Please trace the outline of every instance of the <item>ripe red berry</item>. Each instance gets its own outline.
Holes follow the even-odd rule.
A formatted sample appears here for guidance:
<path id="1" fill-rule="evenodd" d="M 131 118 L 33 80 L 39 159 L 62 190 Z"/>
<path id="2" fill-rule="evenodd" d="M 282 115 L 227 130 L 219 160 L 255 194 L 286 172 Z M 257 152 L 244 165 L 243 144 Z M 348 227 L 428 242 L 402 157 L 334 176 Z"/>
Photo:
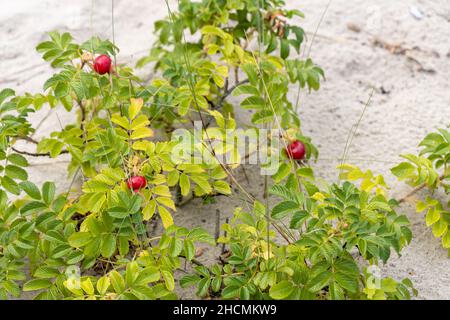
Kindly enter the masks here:
<path id="1" fill-rule="evenodd" d="M 145 177 L 141 176 L 133 176 L 127 180 L 127 186 L 129 189 L 133 189 L 136 192 L 143 188 L 147 185 L 147 181 L 146 181 Z"/>
<path id="2" fill-rule="evenodd" d="M 95 59 L 94 64 L 94 69 L 98 74 L 102 75 L 106 73 L 109 73 L 111 69 L 111 59 L 108 55 L 104 54 L 102 54 Z"/>
<path id="3" fill-rule="evenodd" d="M 306 151 L 305 146 L 301 141 L 295 140 L 288 145 L 286 149 L 287 155 L 291 158 L 295 160 L 300 160 L 304 158 L 305 156 Z"/>

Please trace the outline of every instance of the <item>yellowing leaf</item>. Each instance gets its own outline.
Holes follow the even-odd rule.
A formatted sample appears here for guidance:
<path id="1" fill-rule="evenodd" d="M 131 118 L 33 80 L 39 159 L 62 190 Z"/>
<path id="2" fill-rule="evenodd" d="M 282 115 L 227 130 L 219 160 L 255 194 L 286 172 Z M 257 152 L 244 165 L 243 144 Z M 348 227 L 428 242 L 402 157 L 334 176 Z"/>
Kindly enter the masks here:
<path id="1" fill-rule="evenodd" d="M 167 182 L 168 186 L 172 186 L 176 185 L 179 179 L 179 174 L 178 170 L 172 170 L 174 171 L 170 171 L 167 176 Z"/>
<path id="2" fill-rule="evenodd" d="M 229 184 L 224 181 L 215 181 L 213 184 L 215 190 L 220 193 L 226 195 L 231 194 L 231 190 Z"/>
<path id="3" fill-rule="evenodd" d="M 426 216 L 426 225 L 429 226 L 430 226 L 437 222 L 440 218 L 440 212 L 434 208 L 430 208 L 427 213 Z"/>
<path id="4" fill-rule="evenodd" d="M 159 186 L 155 186 L 152 191 L 156 194 L 162 196 L 171 197 L 171 194 L 168 186 L 164 185 L 157 185 Z"/>
<path id="5" fill-rule="evenodd" d="M 128 120 L 126 117 L 122 116 L 121 117 L 119 113 L 114 113 L 111 118 L 111 122 L 112 122 L 122 127 L 127 130 L 131 129 L 130 128 L 130 125 Z"/>
<path id="6" fill-rule="evenodd" d="M 162 184 L 166 182 L 166 176 L 162 174 L 158 174 L 152 179 L 152 183 L 156 185 L 158 185 Z"/>
<path id="7" fill-rule="evenodd" d="M 110 285 L 110 280 L 107 276 L 103 276 L 98 280 L 96 285 L 97 289 L 98 292 L 103 295 L 106 293 Z"/>
<path id="8" fill-rule="evenodd" d="M 143 107 L 143 99 L 141 98 L 136 98 L 138 99 L 131 98 L 130 101 L 131 103 L 129 109 L 129 115 L 130 119 L 134 119 Z"/>
<path id="9" fill-rule="evenodd" d="M 183 172 L 180 176 L 180 180 L 179 181 L 181 190 L 181 194 L 184 196 L 186 196 L 189 194 L 190 188 L 190 182 L 188 176 L 184 173 Z"/>
<path id="10" fill-rule="evenodd" d="M 140 139 L 144 138 L 153 137 L 154 135 L 154 131 L 149 128 L 145 127 L 141 127 L 134 131 L 133 132 L 131 135 L 131 139 Z"/>
<path id="11" fill-rule="evenodd" d="M 165 206 L 175 211 L 176 211 L 176 208 L 174 203 L 172 199 L 168 197 L 159 197 L 155 199 L 157 200 L 157 202 L 164 205 Z"/>
<path id="12" fill-rule="evenodd" d="M 322 193 L 318 192 L 316 192 L 311 198 L 315 199 L 314 200 L 322 201 L 326 198 L 325 197 Z"/>
<path id="13" fill-rule="evenodd" d="M 145 127 L 150 124 L 150 122 L 146 116 L 142 114 L 143 115 L 140 115 L 132 121 L 131 126 L 131 130 L 135 130 L 142 127 Z"/>
<path id="14" fill-rule="evenodd" d="M 211 193 L 212 189 L 206 177 L 202 176 L 191 176 L 191 178 L 203 192 L 201 193 L 203 194 L 207 194 Z"/>
<path id="15" fill-rule="evenodd" d="M 445 234 L 448 229 L 448 225 L 447 224 L 443 219 L 441 219 L 435 223 L 432 228 L 433 235 L 437 238 L 443 236 L 441 235 Z"/>
<path id="16" fill-rule="evenodd" d="M 172 225 L 173 225 L 173 219 L 171 215 L 168 210 L 164 207 L 162 206 L 158 206 L 159 215 L 160 215 L 164 228 L 166 229 Z"/>
<path id="17" fill-rule="evenodd" d="M 228 77 L 228 67 L 223 65 L 216 67 L 216 72 L 222 76 L 223 77 Z"/>
<path id="18" fill-rule="evenodd" d="M 446 231 L 448 232 L 442 237 L 442 246 L 445 248 L 450 248 L 450 231 Z"/>
<path id="19" fill-rule="evenodd" d="M 150 220 L 154 214 L 156 209 L 156 200 L 152 198 L 144 208 L 143 211 L 143 219 L 146 221 Z"/>
<path id="20" fill-rule="evenodd" d="M 81 282 L 81 288 L 89 295 L 93 295 L 94 293 L 94 288 L 92 283 L 90 279 L 91 278 L 87 278 L 87 279 Z"/>

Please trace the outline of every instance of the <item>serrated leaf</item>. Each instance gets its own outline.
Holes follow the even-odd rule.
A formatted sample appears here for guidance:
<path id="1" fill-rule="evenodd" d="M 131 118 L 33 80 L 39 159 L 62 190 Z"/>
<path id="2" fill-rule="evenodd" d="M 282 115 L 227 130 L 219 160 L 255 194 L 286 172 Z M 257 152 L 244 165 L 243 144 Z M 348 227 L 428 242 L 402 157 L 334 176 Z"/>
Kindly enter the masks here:
<path id="1" fill-rule="evenodd" d="M 42 198 L 44 202 L 48 205 L 50 205 L 54 198 L 56 188 L 54 183 L 52 182 L 46 182 L 43 184 L 42 191 Z"/>
<path id="2" fill-rule="evenodd" d="M 143 100 L 142 98 L 136 98 L 138 99 L 132 98 L 130 99 L 129 116 L 132 121 L 139 113 L 143 106 L 144 101 Z"/>
<path id="3" fill-rule="evenodd" d="M 101 253 L 103 257 L 108 258 L 109 258 L 113 255 L 116 250 L 116 239 L 114 235 L 109 233 L 109 234 L 104 235 L 102 241 Z"/>
<path id="4" fill-rule="evenodd" d="M 88 232 L 74 232 L 68 239 L 68 241 L 70 245 L 77 248 L 80 247 L 87 245 L 92 239 L 91 234 Z"/>
<path id="5" fill-rule="evenodd" d="M 19 184 L 22 189 L 27 195 L 36 200 L 40 200 L 41 199 L 41 195 L 40 191 L 34 183 L 28 181 L 24 181 Z"/>
<path id="6" fill-rule="evenodd" d="M 33 291 L 47 288 L 51 286 L 52 284 L 53 283 L 49 280 L 45 279 L 36 279 L 26 282 L 23 286 L 23 291 Z"/>
<path id="7" fill-rule="evenodd" d="M 280 282 L 271 287 L 269 291 L 269 295 L 274 299 L 278 300 L 287 298 L 293 291 L 294 287 L 290 281 L 284 280 Z"/>
<path id="8" fill-rule="evenodd" d="M 98 292 L 102 295 L 104 295 L 107 291 L 110 286 L 111 282 L 108 276 L 102 276 L 97 282 L 96 287 Z"/>
<path id="9" fill-rule="evenodd" d="M 154 136 L 154 132 L 150 128 L 144 127 L 140 127 L 132 132 L 131 137 L 131 139 L 139 139 L 152 137 Z"/>
<path id="10" fill-rule="evenodd" d="M 173 220 L 172 216 L 166 208 L 162 206 L 158 206 L 158 211 L 162 221 L 164 228 L 166 229 L 172 225 L 173 225 Z"/>
<path id="11" fill-rule="evenodd" d="M 295 202 L 291 201 L 283 201 L 276 205 L 272 210 L 271 217 L 275 219 L 281 219 L 290 213 L 294 211 L 296 211 L 300 209 L 299 205 Z"/>

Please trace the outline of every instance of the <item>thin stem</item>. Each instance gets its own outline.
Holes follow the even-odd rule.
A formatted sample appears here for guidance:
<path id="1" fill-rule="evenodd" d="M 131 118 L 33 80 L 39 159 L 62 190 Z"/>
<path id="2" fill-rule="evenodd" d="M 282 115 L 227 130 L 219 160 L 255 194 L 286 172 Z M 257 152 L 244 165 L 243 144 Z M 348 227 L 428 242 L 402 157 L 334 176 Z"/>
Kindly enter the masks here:
<path id="1" fill-rule="evenodd" d="M 410 197 L 421 190 L 428 185 L 426 183 L 422 183 L 422 184 L 415 188 L 403 197 L 398 200 L 398 203 L 402 203 L 404 202 Z M 444 174 L 439 177 L 439 180 L 443 180 L 445 176 Z"/>
<path id="2" fill-rule="evenodd" d="M 216 109 L 220 109 L 221 108 L 223 104 L 225 99 L 232 93 L 234 89 L 243 84 L 249 83 L 249 79 L 246 79 L 239 82 L 238 82 L 233 86 L 225 91 L 225 92 L 221 97 L 217 105 Z"/>

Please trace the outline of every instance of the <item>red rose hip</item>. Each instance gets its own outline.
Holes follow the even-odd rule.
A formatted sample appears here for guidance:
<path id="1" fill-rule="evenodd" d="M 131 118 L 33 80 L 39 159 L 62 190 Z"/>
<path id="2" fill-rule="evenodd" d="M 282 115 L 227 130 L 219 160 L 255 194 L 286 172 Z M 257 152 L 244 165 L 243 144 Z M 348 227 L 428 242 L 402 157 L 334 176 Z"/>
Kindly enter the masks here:
<path id="1" fill-rule="evenodd" d="M 103 54 L 95 58 L 94 65 L 94 69 L 98 74 L 102 75 L 106 73 L 109 73 L 111 69 L 111 59 L 108 55 L 104 54 Z"/>
<path id="2" fill-rule="evenodd" d="M 143 188 L 147 185 L 147 181 L 146 181 L 145 177 L 141 176 L 133 176 L 127 180 L 127 186 L 130 190 L 131 189 L 136 192 Z"/>
<path id="3" fill-rule="evenodd" d="M 304 158 L 305 156 L 306 151 L 305 146 L 301 141 L 295 140 L 288 145 L 286 149 L 287 155 L 291 158 L 295 160 L 300 160 Z"/>

